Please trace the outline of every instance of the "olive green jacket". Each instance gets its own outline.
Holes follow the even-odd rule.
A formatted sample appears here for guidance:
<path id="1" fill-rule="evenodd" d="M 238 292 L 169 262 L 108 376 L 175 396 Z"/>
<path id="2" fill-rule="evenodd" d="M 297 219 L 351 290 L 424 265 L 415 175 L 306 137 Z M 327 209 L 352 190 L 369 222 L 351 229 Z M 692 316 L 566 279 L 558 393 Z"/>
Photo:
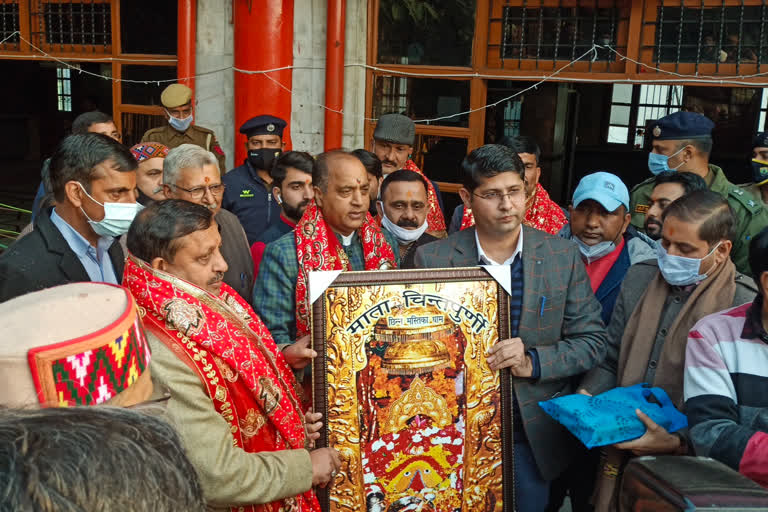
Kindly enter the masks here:
<path id="1" fill-rule="evenodd" d="M 761 201 L 751 193 L 740 187 L 729 182 L 721 168 L 709 163 L 709 171 L 714 176 L 710 186 L 711 191 L 718 193 L 727 199 L 736 217 L 731 257 L 738 271 L 747 275 L 752 275 L 748 261 L 748 251 L 751 238 L 768 225 L 768 211 Z M 631 213 L 631 223 L 641 231 L 644 227 L 645 215 L 648 209 L 650 196 L 654 185 L 654 178 L 652 177 L 632 188 L 631 193 L 630 207 Z"/>

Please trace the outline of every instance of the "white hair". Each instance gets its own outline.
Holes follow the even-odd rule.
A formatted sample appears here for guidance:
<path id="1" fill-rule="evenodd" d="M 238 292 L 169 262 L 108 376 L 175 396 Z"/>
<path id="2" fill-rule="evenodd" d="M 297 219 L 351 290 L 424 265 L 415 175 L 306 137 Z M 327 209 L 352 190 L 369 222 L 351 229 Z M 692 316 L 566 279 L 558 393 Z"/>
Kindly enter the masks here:
<path id="1" fill-rule="evenodd" d="M 212 152 L 208 151 L 201 147 L 193 144 L 183 144 L 170 150 L 163 163 L 163 184 L 170 185 L 175 185 L 179 178 L 178 174 L 181 169 L 188 168 L 201 168 L 206 165 L 212 165 L 216 167 L 220 174 L 221 174 L 216 156 Z"/>

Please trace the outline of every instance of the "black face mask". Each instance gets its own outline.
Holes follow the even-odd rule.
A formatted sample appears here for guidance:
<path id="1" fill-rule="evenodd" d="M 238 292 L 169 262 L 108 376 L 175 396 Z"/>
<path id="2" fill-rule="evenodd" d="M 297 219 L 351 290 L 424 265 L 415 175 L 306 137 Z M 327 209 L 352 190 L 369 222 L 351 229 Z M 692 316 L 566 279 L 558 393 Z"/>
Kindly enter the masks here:
<path id="1" fill-rule="evenodd" d="M 248 153 L 248 162 L 256 169 L 271 171 L 275 160 L 282 154 L 282 150 L 273 148 L 266 148 L 258 150 L 250 150 Z"/>

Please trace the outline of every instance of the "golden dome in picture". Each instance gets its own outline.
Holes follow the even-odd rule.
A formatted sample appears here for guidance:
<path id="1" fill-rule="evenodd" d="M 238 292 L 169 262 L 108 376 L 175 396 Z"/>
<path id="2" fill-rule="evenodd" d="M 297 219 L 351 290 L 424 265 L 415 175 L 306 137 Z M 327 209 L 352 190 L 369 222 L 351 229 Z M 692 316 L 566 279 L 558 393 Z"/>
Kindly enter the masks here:
<path id="1" fill-rule="evenodd" d="M 457 327 L 446 316 L 434 307 L 414 308 L 394 310 L 390 316 L 380 318 L 374 327 L 374 341 L 388 344 L 382 359 L 382 367 L 390 373 L 405 375 L 418 375 L 451 366 L 451 357 L 446 342 Z"/>

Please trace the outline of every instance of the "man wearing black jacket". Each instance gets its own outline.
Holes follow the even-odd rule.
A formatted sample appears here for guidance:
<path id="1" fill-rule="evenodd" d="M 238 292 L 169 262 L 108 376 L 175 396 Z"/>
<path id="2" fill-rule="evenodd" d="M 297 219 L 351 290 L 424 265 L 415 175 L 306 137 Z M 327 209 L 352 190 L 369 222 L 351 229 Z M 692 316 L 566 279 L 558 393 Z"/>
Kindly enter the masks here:
<path id="1" fill-rule="evenodd" d="M 125 233 L 140 206 L 136 201 L 136 161 L 126 147 L 103 134 L 70 135 L 60 143 L 51 159 L 50 176 L 56 206 L 41 212 L 35 223 L 33 231 L 16 242 L 0 256 L 0 302 L 29 292 L 75 281 L 97 281 L 119 284 L 122 278 L 124 254 L 116 238 Z"/>

